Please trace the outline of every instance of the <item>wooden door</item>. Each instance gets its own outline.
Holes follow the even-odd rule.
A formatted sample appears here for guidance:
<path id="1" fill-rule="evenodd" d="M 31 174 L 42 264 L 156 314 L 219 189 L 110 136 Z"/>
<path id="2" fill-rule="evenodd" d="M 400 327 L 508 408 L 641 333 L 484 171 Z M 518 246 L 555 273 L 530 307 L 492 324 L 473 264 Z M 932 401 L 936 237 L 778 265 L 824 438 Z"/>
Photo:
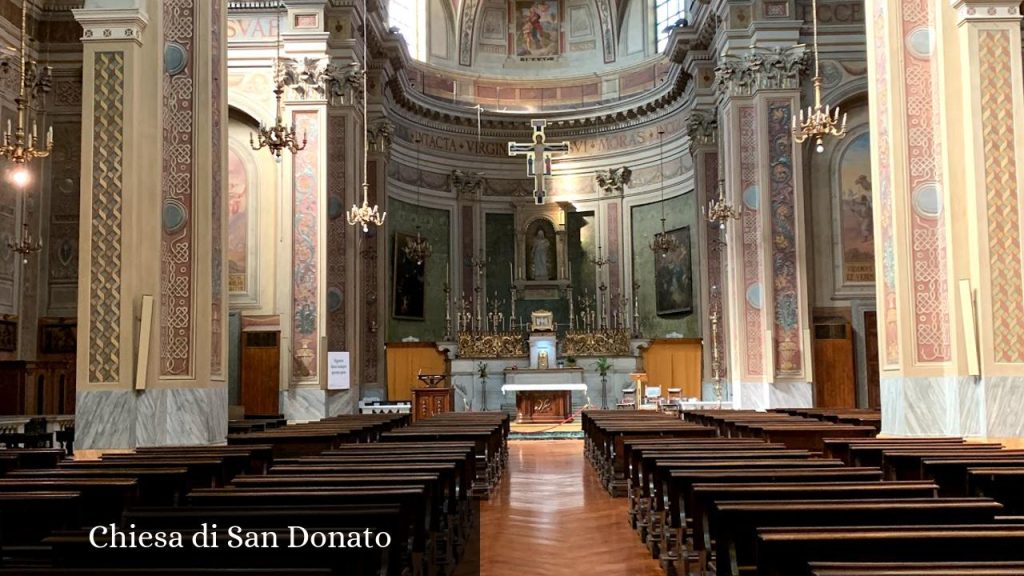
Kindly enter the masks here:
<path id="1" fill-rule="evenodd" d="M 240 398 L 246 414 L 279 414 L 280 360 L 280 331 L 251 331 L 242 333 L 240 380 Z"/>
<path id="2" fill-rule="evenodd" d="M 867 388 L 867 406 L 871 408 L 881 408 L 880 391 L 880 376 L 878 332 L 876 311 L 865 311 L 864 315 L 865 343 L 865 353 Z"/>
<path id="3" fill-rule="evenodd" d="M 822 408 L 850 408 L 855 407 L 856 392 L 854 370 L 852 329 L 849 323 L 815 324 L 814 355 L 815 406 Z"/>

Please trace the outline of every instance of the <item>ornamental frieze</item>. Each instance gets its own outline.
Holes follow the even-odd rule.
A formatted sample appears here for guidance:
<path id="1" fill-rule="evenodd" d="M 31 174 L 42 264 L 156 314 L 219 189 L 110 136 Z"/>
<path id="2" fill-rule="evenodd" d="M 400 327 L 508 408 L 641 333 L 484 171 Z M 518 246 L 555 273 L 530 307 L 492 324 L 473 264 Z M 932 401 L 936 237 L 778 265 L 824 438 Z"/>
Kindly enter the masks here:
<path id="1" fill-rule="evenodd" d="M 807 53 L 803 45 L 786 48 L 778 47 L 770 49 L 753 48 L 743 56 L 722 55 L 715 69 L 716 76 L 714 85 L 716 92 L 722 95 L 737 97 L 750 96 L 761 90 L 775 90 L 798 89 L 800 85 L 800 77 L 807 64 Z"/>

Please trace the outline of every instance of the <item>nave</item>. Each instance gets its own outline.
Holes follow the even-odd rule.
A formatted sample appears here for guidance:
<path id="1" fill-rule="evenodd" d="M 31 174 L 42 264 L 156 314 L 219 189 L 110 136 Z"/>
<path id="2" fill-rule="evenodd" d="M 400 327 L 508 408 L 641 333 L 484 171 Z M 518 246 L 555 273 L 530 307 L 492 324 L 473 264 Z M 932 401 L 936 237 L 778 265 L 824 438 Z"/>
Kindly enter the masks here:
<path id="1" fill-rule="evenodd" d="M 578 440 L 522 440 L 509 442 L 509 459 L 505 477 L 492 497 L 481 504 L 481 576 L 498 576 L 526 573 L 554 576 L 586 574 L 590 576 L 660 576 L 664 574 L 628 526 L 626 500 L 611 498 L 584 457 L 583 442 Z"/>

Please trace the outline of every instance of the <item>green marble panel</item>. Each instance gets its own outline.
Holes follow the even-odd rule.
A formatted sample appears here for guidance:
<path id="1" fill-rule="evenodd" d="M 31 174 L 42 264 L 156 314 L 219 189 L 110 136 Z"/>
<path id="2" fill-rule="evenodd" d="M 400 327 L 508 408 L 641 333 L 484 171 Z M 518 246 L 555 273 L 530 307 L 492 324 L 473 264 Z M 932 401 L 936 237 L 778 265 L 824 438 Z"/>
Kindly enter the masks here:
<path id="1" fill-rule="evenodd" d="M 388 290 L 387 295 L 388 321 L 388 341 L 398 341 L 411 336 L 423 341 L 439 341 L 443 338 L 445 325 L 445 296 L 443 290 L 447 265 L 449 261 L 450 211 L 414 205 L 392 198 L 388 201 L 388 213 L 386 223 L 387 234 Z M 394 240 L 396 232 L 414 235 L 419 224 L 420 232 L 432 245 L 432 256 L 425 261 L 425 319 L 421 321 L 394 318 L 392 307 L 394 263 Z"/>
<path id="2" fill-rule="evenodd" d="M 654 254 L 649 248 L 649 243 L 654 235 L 661 232 L 662 202 L 634 206 L 631 211 L 634 281 L 640 284 L 638 292 L 641 326 L 645 337 L 662 337 L 671 332 L 679 333 L 686 337 L 700 337 L 700 286 L 698 238 L 697 229 L 699 217 L 696 205 L 696 195 L 691 191 L 665 200 L 666 229 L 671 230 L 684 226 L 690 227 L 692 277 L 693 281 L 693 312 L 660 317 L 656 314 Z"/>

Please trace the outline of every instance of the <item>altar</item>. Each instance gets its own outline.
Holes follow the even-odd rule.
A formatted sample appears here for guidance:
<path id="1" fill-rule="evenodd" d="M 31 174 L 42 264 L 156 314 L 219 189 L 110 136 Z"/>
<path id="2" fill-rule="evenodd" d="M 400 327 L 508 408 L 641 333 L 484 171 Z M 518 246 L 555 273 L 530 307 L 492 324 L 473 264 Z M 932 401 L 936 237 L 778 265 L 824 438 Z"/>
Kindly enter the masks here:
<path id="1" fill-rule="evenodd" d="M 505 369 L 505 383 L 501 388 L 502 394 L 515 393 L 516 401 L 517 423 L 558 423 L 568 420 L 572 414 L 572 392 L 586 392 L 588 388 L 583 379 L 585 374 L 581 368 L 556 368 L 554 369 Z"/>

